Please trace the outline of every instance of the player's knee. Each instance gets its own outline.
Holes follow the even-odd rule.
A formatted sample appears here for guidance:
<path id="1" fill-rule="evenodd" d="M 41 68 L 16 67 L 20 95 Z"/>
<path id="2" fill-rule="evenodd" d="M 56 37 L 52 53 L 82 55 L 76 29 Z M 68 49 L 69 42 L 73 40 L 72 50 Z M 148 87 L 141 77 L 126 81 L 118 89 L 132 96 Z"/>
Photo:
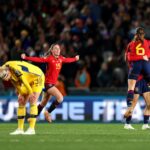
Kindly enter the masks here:
<path id="1" fill-rule="evenodd" d="M 25 102 L 23 97 L 19 96 L 18 99 L 19 106 L 23 106 L 27 103 Z"/>
<path id="2" fill-rule="evenodd" d="M 31 105 L 33 105 L 37 103 L 37 99 L 36 98 L 34 99 L 29 99 L 30 106 Z"/>
<path id="3" fill-rule="evenodd" d="M 62 103 L 64 98 L 63 97 L 62 95 L 60 96 L 59 97 L 57 100 L 59 103 Z"/>

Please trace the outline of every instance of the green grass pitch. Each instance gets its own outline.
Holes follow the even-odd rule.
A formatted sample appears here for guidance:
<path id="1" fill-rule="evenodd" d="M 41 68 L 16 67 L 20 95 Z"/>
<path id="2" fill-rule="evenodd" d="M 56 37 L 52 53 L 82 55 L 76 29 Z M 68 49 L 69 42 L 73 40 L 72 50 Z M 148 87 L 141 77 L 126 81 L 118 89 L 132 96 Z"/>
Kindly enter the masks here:
<path id="1" fill-rule="evenodd" d="M 13 131 L 18 126 L 14 123 L 0 123 L 0 150 L 135 150 L 145 150 L 150 149 L 150 130 L 142 131 L 141 128 L 142 124 L 132 124 L 136 129 L 135 131 L 127 130 L 123 129 L 123 124 L 100 124 L 96 123 L 87 124 L 83 123 L 83 124 L 78 123 L 72 124 L 68 123 L 66 124 L 54 123 L 50 124 L 46 123 L 37 123 L 36 128 L 36 135 L 9 135 L 9 132 Z"/>

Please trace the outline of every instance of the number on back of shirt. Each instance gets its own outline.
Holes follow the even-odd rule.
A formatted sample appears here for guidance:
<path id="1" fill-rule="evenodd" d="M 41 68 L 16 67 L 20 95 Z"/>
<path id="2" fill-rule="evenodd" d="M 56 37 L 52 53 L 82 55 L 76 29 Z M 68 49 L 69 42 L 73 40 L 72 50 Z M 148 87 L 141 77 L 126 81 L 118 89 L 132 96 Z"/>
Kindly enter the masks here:
<path id="1" fill-rule="evenodd" d="M 145 49 L 143 48 L 141 43 L 139 43 L 136 47 L 136 55 L 145 55 Z"/>

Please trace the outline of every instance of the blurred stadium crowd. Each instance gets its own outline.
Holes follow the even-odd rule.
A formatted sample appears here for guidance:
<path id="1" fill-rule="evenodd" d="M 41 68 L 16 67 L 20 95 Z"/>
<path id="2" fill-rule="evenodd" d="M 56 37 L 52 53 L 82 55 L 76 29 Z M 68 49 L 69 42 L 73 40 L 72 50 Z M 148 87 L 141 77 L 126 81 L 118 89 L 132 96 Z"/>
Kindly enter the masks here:
<path id="1" fill-rule="evenodd" d="M 57 41 L 61 42 L 62 55 L 66 56 L 74 56 L 79 53 L 81 60 L 75 64 L 68 64 L 63 66 L 60 78 L 61 82 L 65 83 L 66 88 L 73 87 L 83 90 L 91 91 L 98 88 L 114 88 L 118 89 L 122 87 L 126 87 L 126 83 L 127 69 L 126 64 L 124 61 L 124 50 L 127 44 L 132 38 L 136 27 L 141 26 L 145 28 L 146 38 L 150 38 L 150 5 L 149 0 L 72 0 L 0 0 L 0 65 L 9 60 L 20 60 L 20 54 L 23 52 L 30 56 L 43 56 L 51 44 Z M 4 83 L 1 83 L 1 89 L 5 89 L 8 85 Z M 44 70 L 46 66 L 43 64 L 36 64 Z"/>

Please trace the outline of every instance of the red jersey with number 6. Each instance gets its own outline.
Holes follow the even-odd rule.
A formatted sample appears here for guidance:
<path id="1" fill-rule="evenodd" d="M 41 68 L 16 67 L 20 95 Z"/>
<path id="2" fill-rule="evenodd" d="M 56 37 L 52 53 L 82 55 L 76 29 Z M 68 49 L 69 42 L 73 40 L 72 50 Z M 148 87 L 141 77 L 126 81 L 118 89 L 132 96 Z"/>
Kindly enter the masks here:
<path id="1" fill-rule="evenodd" d="M 128 45 L 126 51 L 126 59 L 129 61 L 134 61 L 143 60 L 143 56 L 146 55 L 150 58 L 150 41 L 145 39 L 144 40 L 143 42 L 139 41 L 131 41 Z"/>
<path id="2" fill-rule="evenodd" d="M 43 63 L 47 63 L 48 64 L 47 66 L 45 78 L 45 83 L 54 84 L 56 84 L 56 82 L 58 78 L 58 76 L 62 67 L 62 63 L 68 63 L 75 62 L 76 60 L 75 56 L 74 58 L 68 58 L 61 56 L 60 56 L 57 58 L 53 57 L 55 56 L 50 55 L 49 57 L 42 57 L 44 58 L 40 57 L 42 58 L 38 57 L 27 57 L 26 55 L 25 59 L 28 60 L 35 62 Z"/>

